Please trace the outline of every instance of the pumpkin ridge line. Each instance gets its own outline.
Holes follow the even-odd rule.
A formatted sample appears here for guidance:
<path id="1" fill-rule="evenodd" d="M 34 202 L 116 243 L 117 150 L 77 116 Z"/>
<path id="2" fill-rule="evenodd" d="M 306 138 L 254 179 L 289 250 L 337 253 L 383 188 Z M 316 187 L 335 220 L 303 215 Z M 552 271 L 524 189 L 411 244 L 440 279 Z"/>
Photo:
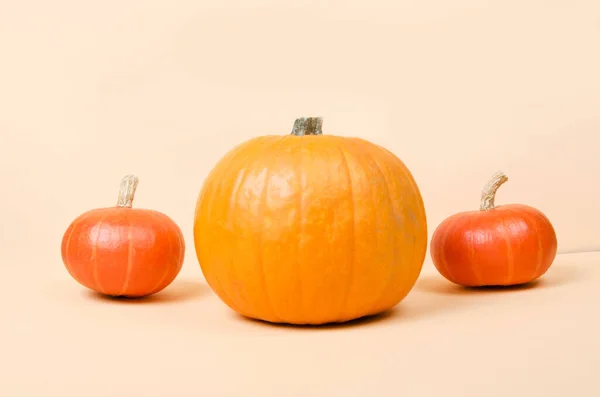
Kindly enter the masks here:
<path id="1" fill-rule="evenodd" d="M 355 269 L 356 233 L 356 228 L 355 224 L 356 220 L 355 207 L 355 194 L 348 160 L 343 148 L 344 144 L 344 141 L 340 141 L 338 148 L 340 151 L 342 160 L 345 167 L 348 180 L 348 188 L 350 192 L 350 201 L 351 207 L 350 214 L 352 214 L 352 223 L 351 254 L 351 261 L 349 267 L 349 271 L 346 292 L 342 301 L 338 317 L 339 318 L 343 315 L 346 309 L 349 294 L 352 288 L 354 277 Z"/>
<path id="2" fill-rule="evenodd" d="M 500 218 L 504 231 L 505 238 L 507 246 L 507 257 L 508 267 L 507 284 L 510 284 L 512 279 L 514 278 L 515 265 L 514 260 L 509 232 L 509 231 L 504 218 Z"/>
<path id="3" fill-rule="evenodd" d="M 401 166 L 399 168 L 408 182 L 411 188 L 410 190 L 414 193 L 418 192 L 414 198 L 419 200 L 421 205 L 424 205 L 420 191 L 417 184 L 408 168 L 402 160 L 389 150 L 385 149 L 389 156 Z M 404 287 L 407 289 L 403 294 L 403 300 L 413 288 L 417 281 L 422 270 L 423 263 L 423 259 L 422 257 L 420 267 L 413 271 L 413 267 L 412 265 L 415 260 L 417 251 L 414 246 L 410 253 L 410 261 L 407 261 L 408 265 L 408 272 L 409 280 L 412 280 L 410 284 Z M 413 238 L 413 243 L 416 242 L 415 234 L 418 228 L 417 221 L 414 211 L 410 211 L 409 214 L 410 222 L 413 228 L 412 234 Z M 406 209 L 405 205 L 402 205 L 402 210 Z M 423 214 L 425 218 L 426 219 L 426 214 Z M 404 188 L 407 185 L 403 184 Z M 403 222 L 403 227 L 406 225 Z M 427 234 L 426 229 L 424 234 Z M 425 222 L 425 229 L 426 227 L 426 221 Z"/>
<path id="4" fill-rule="evenodd" d="M 258 255 L 258 265 L 265 294 L 265 298 L 266 302 L 277 321 L 281 322 L 282 318 L 278 315 L 272 302 L 269 293 L 265 275 L 264 263 L 264 259 L 261 251 L 264 231 L 264 221 L 262 221 L 257 236 L 258 241 L 257 244 L 259 246 Z M 266 207 L 269 184 L 270 180 L 269 179 L 271 172 L 271 166 L 275 157 L 274 155 L 268 165 L 265 168 L 265 183 L 261 197 L 259 207 L 260 218 L 264 220 L 265 209 Z M 285 136 L 283 136 L 273 144 L 269 146 L 269 149 L 273 149 L 285 140 Z"/>
<path id="5" fill-rule="evenodd" d="M 133 253 L 132 228 L 133 228 L 131 218 L 129 221 L 127 236 L 128 240 L 128 246 L 127 267 L 126 271 L 125 280 L 123 286 L 120 293 L 118 295 L 122 296 L 126 291 L 129 285 L 130 280 L 131 276 L 132 267 Z"/>
<path id="6" fill-rule="evenodd" d="M 305 207 L 304 202 L 304 194 L 306 182 L 306 174 L 304 170 L 305 139 L 301 139 L 300 143 L 299 166 L 298 168 L 299 172 L 298 177 L 300 186 L 299 187 L 299 197 L 296 204 L 297 205 L 298 217 L 300 220 L 299 238 L 296 239 L 296 273 L 299 286 L 298 290 L 299 312 L 299 318 L 304 318 L 304 300 L 306 296 L 303 292 L 304 285 L 302 281 L 300 268 L 301 264 L 299 258 L 300 246 L 301 238 L 304 234 L 305 229 L 304 216 Z"/>
<path id="7" fill-rule="evenodd" d="M 238 200 L 241 190 L 241 188 L 245 183 L 248 176 L 247 168 L 253 162 L 247 157 L 243 162 L 243 166 L 240 171 L 236 174 L 236 183 L 233 188 L 229 196 L 228 211 L 228 222 L 236 220 L 234 214 L 238 207 Z M 238 250 L 232 249 L 230 256 L 229 266 L 235 268 L 236 264 L 235 252 Z M 254 311 L 256 308 L 254 303 L 254 305 L 248 300 L 246 296 L 240 294 L 243 302 L 247 306 L 251 306 Z"/>
<path id="8" fill-rule="evenodd" d="M 412 191 L 420 206 L 424 208 L 423 198 L 418 185 L 410 170 L 402 160 L 390 150 L 382 146 L 378 145 L 376 146 L 389 156 L 388 157 L 397 164 L 404 175 L 410 186 Z M 406 293 L 402 299 L 406 297 L 414 287 L 419 278 L 422 271 L 425 257 L 427 253 L 427 239 L 422 253 L 421 262 L 415 273 L 413 270 L 413 266 L 409 267 L 408 275 L 410 280 L 414 280 Z M 416 217 L 414 211 L 410 211 L 411 215 L 410 220 L 413 226 L 413 241 L 416 241 L 415 233 L 418 228 Z M 427 213 L 424 209 L 421 215 L 424 217 L 424 233 L 427 237 Z M 408 262 L 411 266 L 415 260 L 417 251 L 414 248 L 411 252 L 411 260 Z M 405 209 L 403 205 L 401 209 Z"/>
<path id="9" fill-rule="evenodd" d="M 389 207 L 390 207 L 395 216 L 396 212 L 391 198 L 389 184 L 386 176 L 374 155 L 370 146 L 366 152 L 366 156 L 374 165 L 383 182 Z M 391 274 L 378 298 L 374 300 L 374 302 L 369 311 L 370 312 L 378 308 L 378 307 L 387 295 L 392 284 L 394 276 Z M 393 242 L 393 267 L 397 267 L 396 258 L 397 260 L 398 245 L 394 235 Z M 376 215 L 376 224 L 379 224 L 378 211 L 375 211 Z M 372 192 L 373 197 L 373 188 L 371 188 Z"/>
<path id="10" fill-rule="evenodd" d="M 452 232 L 453 232 L 459 227 L 459 222 L 455 222 L 448 225 L 448 226 L 444 233 L 441 237 L 441 246 L 440 253 L 443 260 L 439 262 L 442 263 L 444 268 L 450 277 L 452 279 L 456 282 L 460 281 L 451 269 L 451 266 L 448 265 L 446 250 L 448 242 L 448 238 L 452 236 Z"/>
<path id="11" fill-rule="evenodd" d="M 171 267 L 167 266 L 163 275 L 155 284 L 151 290 L 154 291 L 151 293 L 156 293 L 157 287 L 158 289 L 171 270 Z M 163 229 L 166 233 L 167 238 L 169 243 L 169 250 L 168 259 L 166 260 L 170 261 L 172 257 L 173 253 L 173 242 L 172 242 L 168 228 L 167 229 Z"/>
<path id="12" fill-rule="evenodd" d="M 425 236 L 428 235 L 427 218 L 427 212 L 425 208 L 424 200 L 420 189 L 414 176 L 403 160 L 401 159 L 390 150 L 382 146 L 378 145 L 377 146 L 389 155 L 392 160 L 398 164 L 412 189 L 411 190 L 414 194 L 419 206 L 422 210 L 421 214 L 424 220 L 422 227 Z M 411 280 L 415 279 L 404 298 L 410 292 L 418 280 L 423 270 L 424 261 L 427 254 L 428 245 L 428 238 L 426 236 L 425 241 L 425 244 L 421 253 L 420 263 L 414 275 L 411 267 L 410 272 Z M 416 218 L 413 211 L 411 219 L 416 232 L 417 226 Z M 411 265 L 416 257 L 416 250 L 412 250 Z M 413 232 L 413 239 L 414 237 L 414 230 Z"/>
<path id="13" fill-rule="evenodd" d="M 237 158 L 250 142 L 246 142 L 239 145 L 226 155 L 225 157 L 229 162 L 223 169 L 219 169 L 219 173 L 214 172 L 218 169 L 211 170 L 210 178 L 207 178 L 207 182 L 214 183 L 215 186 L 204 185 L 198 202 L 202 203 L 201 198 L 207 193 L 206 205 L 197 208 L 197 213 L 194 219 L 199 219 L 201 214 L 206 213 L 206 224 L 209 225 L 214 222 L 213 212 L 217 194 L 220 188 L 218 184 L 222 184 L 221 176 L 232 167 L 233 160 Z M 214 284 L 210 287 L 216 290 L 217 295 L 223 296 L 220 298 L 224 303 L 235 311 L 246 313 L 246 310 L 241 310 L 237 303 L 231 297 L 224 287 L 218 272 L 210 272 L 212 277 L 205 276 L 206 280 L 209 285 Z M 195 244 L 203 244 L 201 243 L 195 241 Z M 211 277 L 213 282 L 208 281 Z M 201 270 L 203 265 L 200 263 Z M 198 247 L 196 251 L 198 254 Z"/>
<path id="14" fill-rule="evenodd" d="M 95 281 L 98 288 L 103 294 L 106 294 L 105 290 L 102 286 L 99 280 L 98 275 L 98 261 L 97 248 L 98 242 L 100 238 L 101 228 L 106 219 L 110 214 L 105 214 L 98 222 L 96 226 L 97 230 L 98 230 L 96 238 L 92 247 L 93 266 L 92 272 L 93 280 Z"/>
<path id="15" fill-rule="evenodd" d="M 476 280 L 481 284 L 483 283 L 483 278 L 477 269 L 477 263 L 475 253 L 474 241 L 475 239 L 475 233 L 471 232 L 467 242 L 467 246 L 470 258 L 471 266 L 471 270 L 472 270 Z M 473 221 L 467 223 L 469 230 L 473 230 L 471 228 Z"/>
<path id="16" fill-rule="evenodd" d="M 531 221 L 531 226 L 534 231 L 537 241 L 538 250 L 537 251 L 537 261 L 536 265 L 534 269 L 534 275 L 537 275 L 543 259 L 543 245 L 540 236 L 539 230 L 537 226 L 537 222 L 535 218 L 530 215 L 524 211 L 519 214 L 522 216 L 525 214 L 525 218 Z"/>

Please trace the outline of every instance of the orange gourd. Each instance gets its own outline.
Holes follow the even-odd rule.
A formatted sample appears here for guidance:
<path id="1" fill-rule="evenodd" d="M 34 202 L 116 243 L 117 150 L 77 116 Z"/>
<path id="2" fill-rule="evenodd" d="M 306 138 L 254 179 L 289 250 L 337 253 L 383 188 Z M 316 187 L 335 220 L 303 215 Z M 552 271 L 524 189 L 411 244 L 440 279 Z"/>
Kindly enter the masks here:
<path id="1" fill-rule="evenodd" d="M 439 273 L 453 283 L 469 287 L 496 286 L 511 286 L 530 282 L 542 276 L 550 267 L 554 260 L 557 250 L 557 239 L 554 228 L 548 218 L 540 210 L 521 204 L 495 206 L 495 196 L 498 189 L 508 178 L 500 172 L 493 176 L 482 192 L 480 207 L 479 211 L 471 211 L 454 214 L 443 221 L 434 232 L 430 249 L 432 260 Z"/>
<path id="2" fill-rule="evenodd" d="M 322 118 L 297 119 L 291 134 L 260 136 L 245 142 L 232 150 L 219 161 L 204 182 L 197 204 L 194 222 L 194 238 L 197 257 L 208 284 L 224 303 L 244 316 L 275 323 L 302 324 L 320 324 L 346 321 L 386 311 L 401 301 L 413 287 L 420 273 L 427 249 L 426 213 L 420 192 L 410 172 L 400 159 L 386 149 L 362 139 L 322 134 Z"/>
<path id="3" fill-rule="evenodd" d="M 61 250 L 63 262 L 70 275 L 83 286 L 109 296 L 141 297 L 153 294 L 162 290 L 172 282 L 181 270 L 184 258 L 185 244 L 180 228 L 166 215 L 158 211 L 131 208 L 138 182 L 135 176 L 130 175 L 123 178 L 116 206 L 91 210 L 80 215 L 70 224 L 63 236 Z"/>

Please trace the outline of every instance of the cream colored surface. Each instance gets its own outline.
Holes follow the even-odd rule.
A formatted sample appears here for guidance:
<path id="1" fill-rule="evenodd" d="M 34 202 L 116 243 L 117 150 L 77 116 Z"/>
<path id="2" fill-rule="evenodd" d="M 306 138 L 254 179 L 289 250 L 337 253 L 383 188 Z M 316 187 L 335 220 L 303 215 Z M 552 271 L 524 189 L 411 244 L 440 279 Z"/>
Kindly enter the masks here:
<path id="1" fill-rule="evenodd" d="M 461 293 L 439 278 L 428 258 L 418 285 L 392 315 L 373 321 L 326 329 L 271 327 L 238 318 L 207 289 L 195 258 L 191 233 L 194 205 L 204 178 L 218 159 L 235 144 L 261 133 L 289 133 L 296 116 L 324 116 L 324 133 L 359 136 L 388 147 L 408 164 L 423 191 L 431 231 L 449 213 L 478 208 L 480 190 L 495 171 L 501 168 L 510 178 L 498 194 L 497 203 L 520 202 L 538 207 L 555 223 L 561 253 L 600 249 L 598 198 L 600 104 L 600 4 L 596 1 L 473 0 L 373 1 L 165 1 L 0 0 L 0 172 L 3 227 L 0 232 L 1 293 L 0 396 L 397 396 L 598 396 L 600 253 L 560 255 L 542 283 L 531 289 L 497 292 Z M 189 248 L 181 275 L 169 289 L 146 302 L 126 303 L 104 300 L 90 294 L 70 279 L 60 260 L 60 237 L 72 219 L 87 209 L 116 204 L 119 179 L 132 172 L 141 178 L 134 206 L 163 210 L 182 227 Z"/>

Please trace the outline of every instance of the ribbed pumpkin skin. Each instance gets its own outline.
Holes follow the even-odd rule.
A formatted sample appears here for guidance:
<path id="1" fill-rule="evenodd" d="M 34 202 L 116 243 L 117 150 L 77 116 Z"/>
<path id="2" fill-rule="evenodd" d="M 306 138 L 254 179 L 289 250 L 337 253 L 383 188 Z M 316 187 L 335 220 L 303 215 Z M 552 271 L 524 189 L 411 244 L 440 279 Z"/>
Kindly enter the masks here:
<path id="1" fill-rule="evenodd" d="M 194 225 L 194 240 L 198 260 L 208 284 L 227 305 L 244 316 L 275 323 L 312 324 L 342 322 L 385 311 L 395 306 L 410 292 L 420 273 L 427 250 L 426 214 L 420 192 L 408 168 L 389 151 L 362 139 L 325 135 L 287 136 L 261 136 L 246 142 L 229 152 L 215 167 L 205 181 L 197 203 Z"/>
<path id="2" fill-rule="evenodd" d="M 488 211 L 471 211 L 455 214 L 447 218 L 436 228 L 431 240 L 431 254 L 433 263 L 442 276 L 455 284 L 471 287 L 494 286 L 509 286 L 527 283 L 539 278 L 546 273 L 554 261 L 557 251 L 557 238 L 554 228 L 546 216 L 540 211 L 529 206 L 518 204 L 510 204 L 496 207 Z"/>
<path id="3" fill-rule="evenodd" d="M 142 297 L 156 293 L 164 289 L 176 278 L 182 267 L 185 251 L 185 243 L 180 228 L 165 214 L 153 210 L 110 207 L 91 210 L 82 214 L 73 221 L 64 233 L 61 246 L 61 252 L 64 265 L 72 277 L 82 285 L 105 295 L 129 297 Z"/>

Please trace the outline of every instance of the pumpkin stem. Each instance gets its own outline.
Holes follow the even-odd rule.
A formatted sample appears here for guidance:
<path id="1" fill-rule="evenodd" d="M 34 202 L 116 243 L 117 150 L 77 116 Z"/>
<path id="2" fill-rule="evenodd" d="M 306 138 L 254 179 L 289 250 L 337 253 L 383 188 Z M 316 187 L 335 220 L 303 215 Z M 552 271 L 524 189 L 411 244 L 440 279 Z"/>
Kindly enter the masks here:
<path id="1" fill-rule="evenodd" d="M 138 183 L 138 178 L 134 175 L 126 175 L 121 181 L 118 197 L 117 203 L 117 207 L 130 208 L 132 207 L 132 203 L 134 198 Z"/>
<path id="2" fill-rule="evenodd" d="M 487 183 L 482 191 L 481 195 L 480 210 L 485 211 L 490 210 L 495 208 L 495 199 L 496 193 L 499 187 L 508 180 L 507 176 L 503 172 L 499 171 L 493 175 L 489 182 Z"/>
<path id="3" fill-rule="evenodd" d="M 322 135 L 322 129 L 323 117 L 303 117 L 295 120 L 294 126 L 291 134 L 296 136 L 313 135 Z"/>

